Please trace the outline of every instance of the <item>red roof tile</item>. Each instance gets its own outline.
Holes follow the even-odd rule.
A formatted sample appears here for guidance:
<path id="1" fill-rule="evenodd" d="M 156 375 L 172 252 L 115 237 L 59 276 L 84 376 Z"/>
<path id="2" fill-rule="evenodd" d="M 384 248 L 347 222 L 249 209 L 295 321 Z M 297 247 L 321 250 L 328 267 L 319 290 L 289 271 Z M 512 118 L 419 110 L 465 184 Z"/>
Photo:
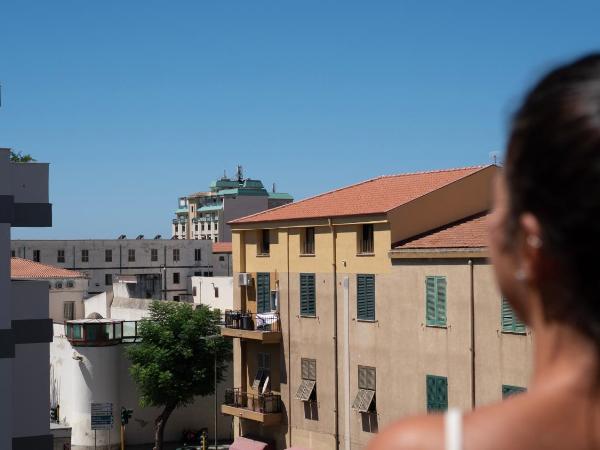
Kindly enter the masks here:
<path id="1" fill-rule="evenodd" d="M 401 242 L 394 246 L 395 249 L 447 248 L 480 248 L 487 247 L 487 213 L 481 213 L 481 214 L 463 219 L 460 221 L 452 223 L 431 231 L 414 237 Z"/>
<path id="2" fill-rule="evenodd" d="M 85 274 L 80 272 L 43 264 L 25 259 L 13 257 L 11 260 L 11 279 L 31 279 L 82 278 L 86 278 Z"/>
<path id="3" fill-rule="evenodd" d="M 487 166 L 472 167 L 415 173 L 382 176 L 292 203 L 234 220 L 228 223 L 237 224 L 312 218 L 322 218 L 363 215 L 382 214 L 435 190 L 481 170 Z"/>
<path id="4" fill-rule="evenodd" d="M 230 242 L 214 242 L 212 247 L 213 251 L 213 253 L 232 253 L 232 243 Z"/>

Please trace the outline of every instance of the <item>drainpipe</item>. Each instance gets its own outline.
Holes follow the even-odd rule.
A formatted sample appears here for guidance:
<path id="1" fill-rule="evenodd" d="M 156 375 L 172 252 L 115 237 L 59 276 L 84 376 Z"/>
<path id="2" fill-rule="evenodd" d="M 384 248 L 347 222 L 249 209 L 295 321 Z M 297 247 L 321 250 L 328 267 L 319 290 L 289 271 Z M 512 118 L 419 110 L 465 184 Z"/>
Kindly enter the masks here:
<path id="1" fill-rule="evenodd" d="M 336 450 L 340 449 L 339 434 L 339 376 L 338 353 L 338 307 L 337 284 L 337 267 L 336 263 L 337 259 L 336 250 L 336 233 L 331 219 L 327 219 L 331 232 L 333 247 L 332 255 L 333 259 L 332 263 L 333 279 L 333 289 L 334 331 L 333 335 L 334 347 L 334 364 L 335 370 L 334 395 L 335 429 L 335 445 Z"/>
<path id="2" fill-rule="evenodd" d="M 470 328 L 471 334 L 470 338 L 471 352 L 471 405 L 474 410 L 476 402 L 475 358 L 476 354 L 475 349 L 475 317 L 474 286 L 474 269 L 473 262 L 470 258 L 468 262 L 470 274 Z"/>
<path id="3" fill-rule="evenodd" d="M 290 308 L 290 260 L 289 237 L 289 233 L 290 229 L 288 227 L 286 234 L 287 268 L 287 315 L 288 337 L 288 366 L 287 370 L 288 374 L 288 386 L 290 386 L 291 374 L 291 353 L 291 331 Z M 290 406 L 288 412 L 288 430 L 290 446 L 292 446 L 292 416 L 291 412 L 292 398 L 292 389 L 288 387 L 288 404 Z M 277 307 L 280 309 L 278 304 Z"/>

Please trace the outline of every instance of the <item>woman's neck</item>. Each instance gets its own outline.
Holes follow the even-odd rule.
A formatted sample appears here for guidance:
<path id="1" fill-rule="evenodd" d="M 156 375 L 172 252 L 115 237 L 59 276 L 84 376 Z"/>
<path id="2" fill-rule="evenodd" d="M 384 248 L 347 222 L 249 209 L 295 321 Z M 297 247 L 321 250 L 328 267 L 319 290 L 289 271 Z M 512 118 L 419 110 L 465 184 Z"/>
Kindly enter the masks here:
<path id="1" fill-rule="evenodd" d="M 597 384 L 599 364 L 598 349 L 594 342 L 572 327 L 556 321 L 547 323 L 541 315 L 537 315 L 533 322 L 535 354 L 534 359 L 534 370 L 532 382 L 532 389 L 552 389 L 559 385 L 569 384 L 588 392 L 590 388 L 595 388 Z"/>

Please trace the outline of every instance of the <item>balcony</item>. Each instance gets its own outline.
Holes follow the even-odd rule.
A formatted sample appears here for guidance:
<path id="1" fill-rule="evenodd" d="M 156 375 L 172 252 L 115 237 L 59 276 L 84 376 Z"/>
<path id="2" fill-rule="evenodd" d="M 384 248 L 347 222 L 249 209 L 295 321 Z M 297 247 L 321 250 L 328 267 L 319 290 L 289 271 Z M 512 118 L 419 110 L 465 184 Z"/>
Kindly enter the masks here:
<path id="1" fill-rule="evenodd" d="M 253 394 L 244 392 L 238 387 L 233 389 L 227 389 L 225 393 L 225 401 L 221 409 L 222 413 L 229 415 L 262 423 L 264 425 L 276 425 L 281 423 L 282 417 L 281 398 L 279 394 L 270 393 L 260 394 Z"/>
<path id="2" fill-rule="evenodd" d="M 222 336 L 258 341 L 267 344 L 281 342 L 281 326 L 278 312 L 256 313 L 226 310 L 225 312 L 224 321 L 221 331 Z"/>

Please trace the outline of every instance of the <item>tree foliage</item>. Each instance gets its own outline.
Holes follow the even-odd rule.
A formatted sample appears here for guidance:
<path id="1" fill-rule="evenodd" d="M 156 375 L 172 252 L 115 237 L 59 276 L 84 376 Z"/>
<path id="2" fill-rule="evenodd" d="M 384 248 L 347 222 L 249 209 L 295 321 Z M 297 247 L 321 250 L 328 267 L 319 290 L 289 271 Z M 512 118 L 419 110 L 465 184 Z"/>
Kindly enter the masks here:
<path id="1" fill-rule="evenodd" d="M 16 153 L 11 150 L 10 153 L 10 161 L 15 162 L 31 162 L 36 160 L 29 154 L 24 154 L 21 152 L 16 152 Z"/>
<path id="2" fill-rule="evenodd" d="M 216 353 L 217 381 L 223 381 L 227 365 L 231 358 L 231 343 L 219 335 L 220 312 L 209 308 L 205 305 L 199 305 L 194 308 L 189 304 L 155 301 L 150 305 L 150 317 L 141 321 L 138 328 L 141 341 L 128 347 L 128 356 L 132 363 L 130 371 L 139 389 L 141 406 L 164 407 L 163 411 L 156 421 L 156 441 L 155 448 L 162 448 L 162 438 L 164 426 L 174 408 L 192 403 L 195 396 L 205 396 L 213 393 L 215 384 L 214 363 Z"/>

